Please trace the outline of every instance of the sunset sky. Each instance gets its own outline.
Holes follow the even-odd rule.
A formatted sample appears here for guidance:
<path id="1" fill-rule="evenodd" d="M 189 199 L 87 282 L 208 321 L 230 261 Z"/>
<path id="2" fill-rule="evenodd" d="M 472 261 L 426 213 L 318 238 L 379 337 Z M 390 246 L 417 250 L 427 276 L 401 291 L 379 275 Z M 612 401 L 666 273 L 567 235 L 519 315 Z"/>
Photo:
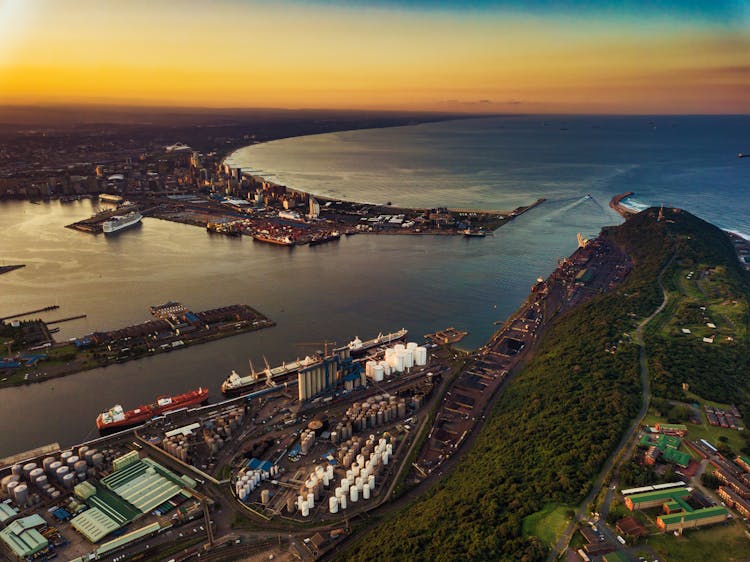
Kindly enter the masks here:
<path id="1" fill-rule="evenodd" d="M 358 108 L 484 112 L 659 113 L 750 113 L 750 1 L 634 0 L 619 2 L 533 0 L 528 2 L 422 0 L 339 1 L 171 0 L 0 0 L 0 104 L 87 103 L 224 107 Z"/>

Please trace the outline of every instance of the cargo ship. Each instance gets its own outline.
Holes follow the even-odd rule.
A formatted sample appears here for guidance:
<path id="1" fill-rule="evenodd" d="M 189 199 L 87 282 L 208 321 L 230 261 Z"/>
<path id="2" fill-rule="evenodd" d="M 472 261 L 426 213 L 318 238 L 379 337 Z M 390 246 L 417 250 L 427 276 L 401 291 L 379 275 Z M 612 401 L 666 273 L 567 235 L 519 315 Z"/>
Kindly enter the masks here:
<path id="1" fill-rule="evenodd" d="M 486 231 L 482 229 L 476 229 L 468 228 L 462 231 L 462 232 L 465 237 L 485 237 L 486 235 Z"/>
<path id="2" fill-rule="evenodd" d="M 284 363 L 280 366 L 272 368 L 267 365 L 266 369 L 260 372 L 256 372 L 251 365 L 250 374 L 243 377 L 233 370 L 221 386 L 222 393 L 229 396 L 235 396 L 249 391 L 257 384 L 263 382 L 270 386 L 290 376 L 295 375 L 302 369 L 320 361 L 320 357 L 314 356 L 308 356 L 303 359 L 294 361 L 290 363 Z"/>
<path id="3" fill-rule="evenodd" d="M 285 246 L 292 246 L 295 244 L 289 236 L 276 236 L 268 234 L 254 233 L 252 235 L 253 239 L 262 242 Z"/>
<path id="4" fill-rule="evenodd" d="M 347 344 L 351 355 L 355 357 L 363 354 L 368 350 L 374 347 L 382 345 L 387 345 L 395 341 L 398 341 L 404 339 L 408 333 L 408 329 L 402 329 L 398 331 L 384 335 L 381 333 L 375 338 L 363 342 L 358 337 Z"/>
<path id="5" fill-rule="evenodd" d="M 113 233 L 132 226 L 139 223 L 143 217 L 138 211 L 133 211 L 123 215 L 117 215 L 113 216 L 108 220 L 102 223 L 102 228 L 104 233 Z"/>
<path id="6" fill-rule="evenodd" d="M 330 233 L 313 235 L 310 240 L 309 243 L 310 246 L 316 245 L 332 241 L 339 240 L 342 235 L 337 231 L 335 231 Z"/>
<path id="7" fill-rule="evenodd" d="M 116 405 L 107 411 L 100 413 L 95 421 L 100 432 L 105 432 L 123 429 L 141 424 L 156 416 L 182 408 L 199 405 L 207 401 L 208 389 L 201 387 L 186 393 L 169 397 L 158 397 L 155 403 L 141 406 L 132 410 L 124 411 L 121 405 Z"/>

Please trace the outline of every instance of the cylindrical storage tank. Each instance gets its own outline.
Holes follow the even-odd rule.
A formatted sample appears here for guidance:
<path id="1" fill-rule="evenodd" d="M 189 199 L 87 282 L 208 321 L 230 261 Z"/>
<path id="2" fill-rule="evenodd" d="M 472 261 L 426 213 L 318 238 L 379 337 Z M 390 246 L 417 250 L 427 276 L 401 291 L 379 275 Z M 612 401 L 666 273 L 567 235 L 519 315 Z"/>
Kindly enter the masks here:
<path id="1" fill-rule="evenodd" d="M 338 500 L 335 496 L 329 498 L 329 512 L 333 514 L 334 514 L 338 512 Z"/>
<path id="2" fill-rule="evenodd" d="M 101 453 L 95 453 L 92 458 L 93 465 L 96 467 L 102 467 L 104 463 L 104 455 Z"/>
<path id="3" fill-rule="evenodd" d="M 366 500 L 370 499 L 370 488 L 369 484 L 365 484 L 363 487 L 362 494 L 363 499 Z"/>
<path id="4" fill-rule="evenodd" d="M 406 346 L 406 349 L 409 350 L 413 351 L 413 350 L 417 349 L 418 345 L 416 342 L 408 342 Z"/>
<path id="5" fill-rule="evenodd" d="M 323 478 L 323 484 L 325 488 L 328 488 L 330 484 L 330 479 L 328 473 L 324 473 Z"/>
<path id="6" fill-rule="evenodd" d="M 346 478 L 341 480 L 341 488 L 344 493 L 348 493 L 350 485 L 350 480 Z"/>
<path id="7" fill-rule="evenodd" d="M 15 495 L 15 488 L 22 484 L 17 480 L 13 480 L 8 483 L 6 489 L 7 494 L 10 498 L 14 499 Z M 18 478 L 18 476 L 14 475 L 14 477 Z"/>
<path id="8" fill-rule="evenodd" d="M 368 480 L 368 484 L 371 491 L 373 491 L 375 487 L 375 477 L 374 475 L 370 475 Z"/>
<path id="9" fill-rule="evenodd" d="M 392 366 L 396 373 L 402 373 L 405 368 L 405 357 L 406 353 L 403 351 L 397 353 L 394 358 L 394 362 Z"/>
<path id="10" fill-rule="evenodd" d="M 395 355 L 396 351 L 394 348 L 390 347 L 386 348 L 384 357 L 387 362 Z"/>
<path id="11" fill-rule="evenodd" d="M 23 472 L 24 478 L 28 480 L 31 472 L 35 469 L 37 468 L 37 464 L 32 462 L 23 465 Z"/>
<path id="12" fill-rule="evenodd" d="M 268 505 L 268 504 L 270 500 L 270 492 L 268 489 L 264 489 L 261 493 L 261 503 L 264 505 Z"/>
<path id="13" fill-rule="evenodd" d="M 391 374 L 391 365 L 386 361 L 381 361 L 379 364 L 382 368 L 385 376 L 390 376 Z"/>
<path id="14" fill-rule="evenodd" d="M 74 468 L 75 472 L 79 474 L 85 474 L 88 466 L 85 460 L 80 460 L 75 463 Z"/>
<path id="15" fill-rule="evenodd" d="M 354 478 L 354 473 L 353 466 L 352 464 L 352 468 L 346 471 L 346 478 L 348 481 L 352 481 Z"/>
<path id="16" fill-rule="evenodd" d="M 50 466 L 48 472 L 47 472 L 49 476 L 54 477 L 56 474 L 57 469 L 58 469 L 64 465 L 61 461 L 54 461 Z"/>
<path id="17" fill-rule="evenodd" d="M 347 496 L 346 494 L 342 494 L 342 495 L 339 499 L 339 505 L 342 510 L 346 510 L 347 508 Z"/>
<path id="18" fill-rule="evenodd" d="M 404 356 L 404 366 L 407 370 L 408 369 L 412 368 L 414 365 L 414 352 L 410 350 L 406 350 Z"/>
<path id="19" fill-rule="evenodd" d="M 415 364 L 418 366 L 422 366 L 426 365 L 427 361 L 427 351 L 426 347 L 420 347 L 422 346 L 416 348 L 415 353 Z"/>
<path id="20" fill-rule="evenodd" d="M 394 350 L 395 350 L 397 354 L 400 351 L 404 351 L 406 348 L 407 347 L 403 344 L 395 344 L 394 346 Z"/>
<path id="21" fill-rule="evenodd" d="M 355 486 L 350 488 L 350 495 L 349 495 L 351 503 L 356 503 L 358 500 L 359 496 L 359 492 L 357 487 Z"/>
<path id="22" fill-rule="evenodd" d="M 73 455 L 69 457 L 68 457 L 65 462 L 72 469 L 75 464 L 75 463 L 79 461 L 79 457 L 74 455 Z"/>
<path id="23" fill-rule="evenodd" d="M 45 457 L 42 462 L 42 467 L 45 472 L 49 474 L 50 466 L 56 461 L 55 457 Z"/>
<path id="24" fill-rule="evenodd" d="M 66 466 L 62 466 L 57 469 L 56 474 L 56 478 L 58 482 L 62 483 L 63 479 L 69 472 L 69 468 Z"/>
<path id="25" fill-rule="evenodd" d="M 84 458 L 85 453 L 89 450 L 89 446 L 83 445 L 79 447 L 77 451 L 77 456 L 78 454 L 79 458 Z"/>
<path id="26" fill-rule="evenodd" d="M 62 481 L 63 486 L 68 489 L 72 489 L 74 487 L 75 483 L 75 475 L 72 473 L 68 473 L 63 476 Z"/>
<path id="27" fill-rule="evenodd" d="M 60 456 L 62 461 L 66 463 L 67 459 L 74 455 L 72 451 L 63 451 Z"/>
<path id="28" fill-rule="evenodd" d="M 363 489 L 363 488 L 365 481 L 363 477 L 359 477 L 356 482 L 356 487 L 360 493 Z"/>
<path id="29" fill-rule="evenodd" d="M 1 486 L 3 492 L 7 492 L 8 491 L 8 487 L 11 482 L 18 482 L 20 478 L 16 475 L 11 474 L 6 476 L 0 482 L 0 488 Z"/>
<path id="30" fill-rule="evenodd" d="M 29 480 L 30 482 L 34 482 L 38 477 L 44 474 L 44 470 L 41 468 L 34 468 L 29 474 Z"/>
<path id="31" fill-rule="evenodd" d="M 388 465 L 389 461 L 389 455 L 387 451 L 383 454 L 382 461 L 383 465 Z"/>
<path id="32" fill-rule="evenodd" d="M 293 495 L 289 494 L 287 498 L 286 506 L 289 514 L 293 514 L 295 510 L 296 504 Z"/>
<path id="33" fill-rule="evenodd" d="M 373 371 L 375 367 L 378 364 L 374 361 L 371 360 L 366 362 L 366 374 L 369 378 L 373 376 Z"/>
<path id="34" fill-rule="evenodd" d="M 314 494 L 315 493 L 308 493 L 307 496 L 307 503 L 310 509 L 314 508 L 315 503 Z"/>
<path id="35" fill-rule="evenodd" d="M 398 403 L 397 409 L 398 417 L 403 419 L 406 415 L 406 404 L 403 400 Z"/>
<path id="36" fill-rule="evenodd" d="M 27 503 L 29 496 L 29 492 L 28 488 L 25 484 L 19 483 L 13 491 L 13 496 L 17 504 L 21 505 L 25 505 Z"/>
<path id="37" fill-rule="evenodd" d="M 12 466 L 11 471 L 11 475 L 15 475 L 20 477 L 23 473 L 23 466 L 20 464 L 16 464 Z"/>
<path id="38" fill-rule="evenodd" d="M 376 382 L 380 382 L 383 381 L 384 377 L 384 369 L 382 365 L 378 364 L 373 367 L 373 377 Z"/>
<path id="39" fill-rule="evenodd" d="M 307 503 L 303 503 L 301 509 L 301 515 L 304 517 L 308 517 L 310 512 L 310 508 L 308 504 Z"/>
<path id="40" fill-rule="evenodd" d="M 54 500 L 58 499 L 61 495 L 59 491 L 55 490 L 54 490 L 51 495 L 51 498 Z"/>

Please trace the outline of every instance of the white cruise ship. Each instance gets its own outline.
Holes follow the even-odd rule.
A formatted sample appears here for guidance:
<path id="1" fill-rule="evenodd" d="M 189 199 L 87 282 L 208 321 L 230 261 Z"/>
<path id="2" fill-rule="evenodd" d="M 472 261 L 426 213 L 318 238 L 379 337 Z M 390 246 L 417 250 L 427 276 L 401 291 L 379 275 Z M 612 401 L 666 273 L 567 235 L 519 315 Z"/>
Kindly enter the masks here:
<path id="1" fill-rule="evenodd" d="M 112 216 L 110 220 L 105 221 L 102 225 L 104 233 L 112 233 L 134 225 L 140 222 L 143 216 L 137 211 L 133 211 L 123 215 L 118 215 Z"/>

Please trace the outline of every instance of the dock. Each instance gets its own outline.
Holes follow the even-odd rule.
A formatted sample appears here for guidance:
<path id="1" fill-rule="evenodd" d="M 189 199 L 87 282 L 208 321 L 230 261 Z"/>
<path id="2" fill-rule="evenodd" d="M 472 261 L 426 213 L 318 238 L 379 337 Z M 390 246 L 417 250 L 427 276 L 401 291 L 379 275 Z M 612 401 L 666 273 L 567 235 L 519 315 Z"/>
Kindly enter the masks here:
<path id="1" fill-rule="evenodd" d="M 0 319 L 0 321 L 8 320 L 39 313 L 55 310 L 60 308 L 59 305 L 51 305 L 46 307 L 16 314 L 7 316 Z"/>
<path id="2" fill-rule="evenodd" d="M 425 340 L 436 345 L 441 345 L 457 343 L 467 336 L 469 332 L 459 330 L 454 327 L 450 327 L 437 331 L 433 333 L 424 335 Z"/>
<path id="3" fill-rule="evenodd" d="M 16 265 L 0 266 L 0 274 L 8 273 L 17 269 L 18 269 L 22 268 L 26 266 L 25 264 L 18 264 Z"/>
<path id="4" fill-rule="evenodd" d="M 86 318 L 88 316 L 85 314 L 82 314 L 74 316 L 48 321 L 46 321 L 46 324 L 49 325 L 57 324 L 75 320 Z"/>

